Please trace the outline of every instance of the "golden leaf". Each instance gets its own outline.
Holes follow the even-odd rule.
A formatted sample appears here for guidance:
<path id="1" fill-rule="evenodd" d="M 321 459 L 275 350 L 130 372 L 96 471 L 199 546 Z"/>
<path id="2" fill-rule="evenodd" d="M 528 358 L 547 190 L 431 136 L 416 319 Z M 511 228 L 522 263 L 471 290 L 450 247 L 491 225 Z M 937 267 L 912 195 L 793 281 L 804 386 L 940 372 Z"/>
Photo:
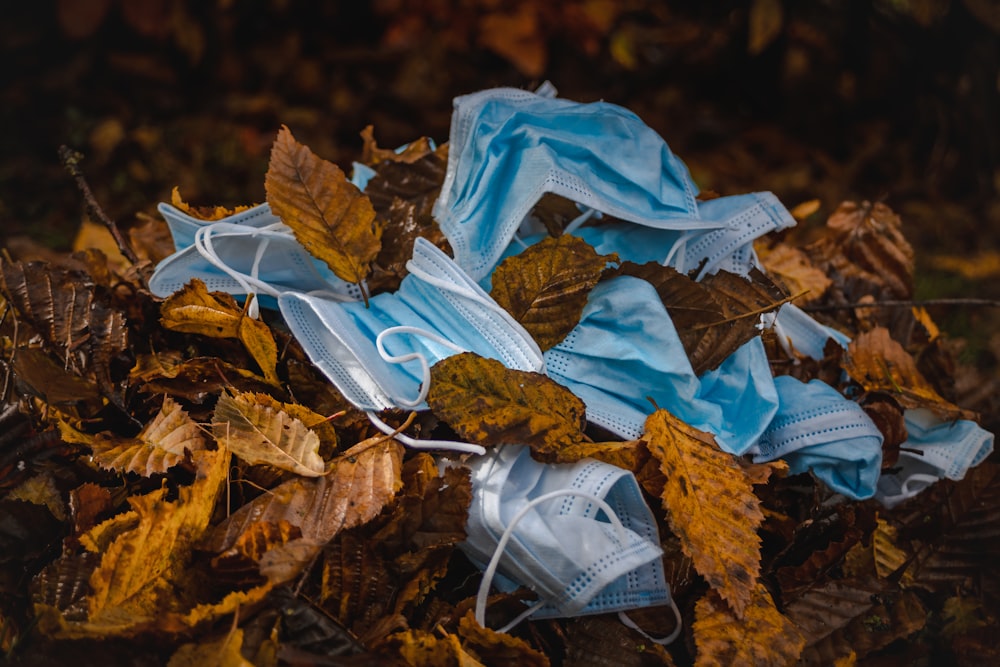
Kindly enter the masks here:
<path id="1" fill-rule="evenodd" d="M 525 328 L 544 351 L 560 343 L 579 321 L 591 289 L 596 285 L 609 261 L 617 261 L 617 255 L 601 256 L 584 241 L 571 235 L 548 237 L 518 255 L 507 258 L 497 267 L 493 275 L 491 296 Z"/>
<path id="2" fill-rule="evenodd" d="M 485 667 L 482 663 L 465 651 L 456 635 L 444 632 L 441 637 L 421 630 L 409 630 L 391 635 L 386 640 L 387 647 L 395 648 L 404 662 L 412 667 Z"/>
<path id="3" fill-rule="evenodd" d="M 220 639 L 198 643 L 190 643 L 181 645 L 170 658 L 167 667 L 202 667 L 206 665 L 212 665 L 216 667 L 255 667 L 243 657 L 240 651 L 243 643 L 243 631 L 238 628 L 234 628 Z"/>
<path id="4" fill-rule="evenodd" d="M 267 381 L 276 385 L 279 381 L 276 373 L 277 347 L 269 327 L 264 322 L 248 317 L 229 294 L 209 292 L 202 281 L 194 278 L 184 288 L 168 297 L 161 305 L 161 323 L 166 329 L 203 335 L 214 338 L 238 338 L 261 369 Z"/>
<path id="5" fill-rule="evenodd" d="M 751 603 L 760 569 L 760 541 L 757 531 L 764 518 L 759 501 L 753 493 L 750 479 L 732 456 L 718 449 L 711 435 L 694 429 L 664 410 L 657 410 L 647 419 L 645 437 L 647 446 L 666 478 L 662 497 L 671 529 L 680 538 L 683 552 L 692 559 L 696 569 L 730 605 L 738 617 L 742 617 Z"/>
<path id="6" fill-rule="evenodd" d="M 439 361 L 430 368 L 431 382 L 427 402 L 434 414 L 449 424 L 465 439 L 483 445 L 518 443 L 529 445 L 536 454 L 547 458 L 556 457 L 560 448 L 582 442 L 585 419 L 585 405 L 569 391 L 544 375 L 506 368 L 501 362 L 481 357 L 473 353 L 462 353 Z"/>
<path id="7" fill-rule="evenodd" d="M 474 617 L 473 611 L 469 610 L 460 620 L 458 632 L 462 640 L 462 648 L 478 658 L 486 664 L 495 664 L 518 665 L 522 667 L 547 667 L 551 664 L 547 657 L 533 648 L 524 640 L 507 633 L 502 633 L 480 626 Z"/>
<path id="8" fill-rule="evenodd" d="M 792 664 L 797 660 L 807 640 L 795 625 L 778 611 L 766 588 L 757 582 L 744 614 L 737 616 L 729 606 L 724 603 L 717 591 L 711 590 L 696 603 L 693 630 L 697 652 L 696 667 L 743 665 L 763 666 L 768 665 L 783 666 Z"/>
<path id="9" fill-rule="evenodd" d="M 981 281 L 993 279 L 1000 276 L 1000 251 L 992 250 L 982 250 L 972 255 L 965 254 L 959 255 L 935 255 L 930 258 L 930 265 L 936 269 L 959 274 L 964 278 L 971 281 Z"/>
<path id="10" fill-rule="evenodd" d="M 335 275 L 348 282 L 361 283 L 369 273 L 370 265 L 380 250 L 381 229 L 370 201 L 345 176 L 338 166 L 318 157 L 307 147 L 297 142 L 288 128 L 283 125 L 273 146 L 269 166 L 265 179 L 267 199 L 274 213 L 293 230 L 296 237 L 309 253 L 327 263 Z"/>
<path id="11" fill-rule="evenodd" d="M 46 507 L 55 518 L 63 522 L 67 519 L 66 507 L 51 471 L 46 471 L 27 478 L 20 484 L 8 492 L 5 497 L 6 499 L 19 500 Z"/>
<path id="12" fill-rule="evenodd" d="M 876 528 L 872 536 L 872 551 L 874 558 L 874 564 L 877 575 L 881 578 L 887 578 L 907 564 L 912 556 L 896 544 L 898 537 L 898 530 L 882 518 L 878 518 Z"/>
<path id="13" fill-rule="evenodd" d="M 416 162 L 434 152 L 431 139 L 427 137 L 422 137 L 407 144 L 405 148 L 400 152 L 390 149 L 379 148 L 374 136 L 374 125 L 368 125 L 359 133 L 363 140 L 361 162 L 369 166 L 375 166 L 385 162 L 397 162 L 407 164 Z"/>
<path id="14" fill-rule="evenodd" d="M 165 472 L 185 459 L 185 452 L 193 452 L 206 448 L 206 441 L 199 425 L 192 420 L 179 404 L 166 396 L 160 410 L 135 438 L 123 437 L 107 432 L 90 435 L 80 432 L 63 422 L 58 423 L 63 441 L 84 444 L 91 448 L 95 460 L 102 468 L 124 472 L 132 472 L 147 476 Z"/>
<path id="15" fill-rule="evenodd" d="M 928 408 L 945 419 L 974 419 L 974 415 L 941 397 L 921 374 L 913 357 L 897 342 L 891 338 L 888 329 L 877 327 L 869 331 L 859 334 L 849 345 L 841 363 L 844 370 L 867 391 L 880 391 L 892 395 L 904 408 Z"/>
<path id="16" fill-rule="evenodd" d="M 217 221 L 230 216 L 249 210 L 252 206 L 243 205 L 232 208 L 217 206 L 198 207 L 190 205 L 183 200 L 179 191 L 179 187 L 175 186 L 171 192 L 171 204 L 176 208 L 192 217 L 208 222 Z"/>
<path id="17" fill-rule="evenodd" d="M 237 613 L 240 609 L 257 603 L 264 599 L 274 586 L 270 581 L 245 591 L 239 590 L 230 592 L 219 601 L 214 603 L 206 603 L 197 605 L 185 613 L 181 614 L 174 614 L 167 620 L 173 622 L 174 627 L 192 628 L 207 620 L 213 620 L 232 613 Z M 170 626 L 169 622 L 163 624 Z"/>
<path id="18" fill-rule="evenodd" d="M 833 282 L 826 273 L 813 264 L 806 253 L 797 247 L 784 243 L 777 243 L 769 247 L 765 244 L 759 243 L 754 246 L 767 274 L 776 277 L 794 294 L 800 295 L 796 302 L 801 305 L 819 299 Z"/>
<path id="19" fill-rule="evenodd" d="M 237 456 L 252 465 L 265 464 L 308 477 L 317 477 L 324 473 L 325 463 L 318 453 L 320 442 L 318 435 L 307 428 L 303 422 L 258 399 L 259 394 L 246 393 L 232 394 L 225 392 L 220 396 L 213 415 L 212 426 L 215 438 Z"/>

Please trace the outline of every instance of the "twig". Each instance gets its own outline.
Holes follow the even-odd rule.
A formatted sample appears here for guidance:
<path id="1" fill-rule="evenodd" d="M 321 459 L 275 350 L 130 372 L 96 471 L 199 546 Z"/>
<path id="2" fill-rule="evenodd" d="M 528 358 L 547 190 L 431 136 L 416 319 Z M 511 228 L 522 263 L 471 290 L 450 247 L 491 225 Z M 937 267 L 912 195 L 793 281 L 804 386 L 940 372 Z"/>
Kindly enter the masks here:
<path id="1" fill-rule="evenodd" d="M 915 300 L 887 300 L 875 302 L 857 302 L 845 304 L 823 305 L 807 305 L 801 306 L 802 310 L 810 312 L 821 312 L 860 308 L 883 308 L 904 306 L 909 307 L 944 306 L 973 306 L 1000 307 L 1000 301 L 988 299 L 972 298 L 943 298 L 939 299 Z"/>
<path id="2" fill-rule="evenodd" d="M 107 216 L 95 198 L 80 168 L 80 163 L 83 158 L 82 154 L 69 148 L 65 145 L 61 145 L 59 149 L 59 155 L 65 167 L 74 178 L 78 187 L 82 194 L 90 216 L 102 222 L 110 232 L 123 255 L 134 265 L 138 264 L 139 260 L 130 244 L 122 234 L 115 222 Z"/>

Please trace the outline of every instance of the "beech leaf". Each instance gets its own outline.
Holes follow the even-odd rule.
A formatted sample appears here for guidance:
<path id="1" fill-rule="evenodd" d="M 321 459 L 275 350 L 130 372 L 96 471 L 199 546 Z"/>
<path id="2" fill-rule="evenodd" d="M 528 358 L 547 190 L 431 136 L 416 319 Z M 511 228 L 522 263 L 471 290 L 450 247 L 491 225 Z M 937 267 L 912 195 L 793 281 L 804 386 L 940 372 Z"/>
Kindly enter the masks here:
<path id="1" fill-rule="evenodd" d="M 168 662 L 166 667 L 199 667 L 210 664 L 219 667 L 254 667 L 253 663 L 246 660 L 240 652 L 243 644 L 243 631 L 238 628 L 234 629 L 218 640 L 184 644 L 175 651 Z"/>
<path id="2" fill-rule="evenodd" d="M 793 664 L 799 657 L 807 640 L 794 623 L 779 612 L 766 588 L 760 583 L 756 583 L 748 604 L 743 614 L 737 615 L 722 599 L 717 590 L 710 590 L 696 603 L 693 630 L 697 653 L 696 665 L 727 667 L 731 665 L 766 665 L 783 666 Z"/>
<path id="3" fill-rule="evenodd" d="M 107 432 L 90 435 L 78 431 L 64 422 L 59 422 L 60 435 L 64 441 L 83 444 L 91 448 L 95 460 L 102 468 L 122 472 L 134 472 L 146 477 L 163 472 L 184 460 L 185 454 L 205 449 L 206 441 L 200 426 L 191 419 L 181 406 L 169 397 L 165 397 L 160 410 L 135 438 L 126 438 Z"/>
<path id="4" fill-rule="evenodd" d="M 544 458 L 557 458 L 560 448 L 582 442 L 585 422 L 585 408 L 583 403 L 565 388 L 542 374 L 506 368 L 501 362 L 466 352 L 441 360 L 431 367 L 431 384 L 427 399 L 433 413 L 446 422 L 468 441 L 488 446 L 506 443 L 528 444 L 534 453 Z"/>
<path id="5" fill-rule="evenodd" d="M 458 632 L 462 640 L 462 648 L 477 657 L 485 664 L 516 664 L 522 667 L 548 667 L 551 663 L 546 656 L 534 649 L 524 640 L 507 633 L 503 633 L 479 626 L 471 609 L 460 619 Z"/>
<path id="6" fill-rule="evenodd" d="M 590 291 L 597 283 L 608 262 L 618 261 L 616 255 L 600 255 L 584 241 L 571 235 L 563 235 L 556 237 L 548 237 L 517 255 L 505 259 L 493 272 L 491 297 L 525 328 L 544 351 L 560 343 L 579 321 Z"/>
<path id="7" fill-rule="evenodd" d="M 346 281 L 360 284 L 368 274 L 370 265 L 380 250 L 382 229 L 376 219 L 375 212 L 368 198 L 349 182 L 340 168 L 316 155 L 307 147 L 297 142 L 288 127 L 282 126 L 273 145 L 269 166 L 265 179 L 267 198 L 273 212 L 292 229 L 296 237 L 310 254 L 326 262 L 335 275 Z"/>
<path id="8" fill-rule="evenodd" d="M 324 473 L 325 463 L 318 453 L 320 442 L 319 436 L 307 428 L 303 422 L 259 399 L 258 395 L 247 393 L 231 394 L 227 392 L 221 395 L 216 406 L 212 422 L 213 433 L 216 439 L 236 455 L 251 465 L 260 464 L 268 465 L 309 477 L 317 477 Z"/>
<path id="9" fill-rule="evenodd" d="M 832 280 L 810 260 L 809 256 L 802 250 L 786 243 L 777 243 L 770 247 L 762 243 L 754 245 L 760 260 L 768 275 L 775 277 L 793 294 L 801 294 L 796 303 L 803 304 L 819 299 L 832 284 Z"/>
<path id="10" fill-rule="evenodd" d="M 175 186 L 171 192 L 171 204 L 179 210 L 195 218 L 205 221 L 217 221 L 230 216 L 249 210 L 252 206 L 244 205 L 229 208 L 222 206 L 194 206 L 185 202 L 181 196 L 179 187 Z"/>
<path id="11" fill-rule="evenodd" d="M 743 618 L 752 601 L 760 569 L 760 539 L 757 534 L 763 515 L 748 476 L 730 455 L 718 449 L 711 435 L 695 430 L 663 409 L 654 412 L 646 421 L 645 441 L 650 452 L 659 463 L 665 478 L 662 498 L 671 530 L 680 538 L 683 551 L 692 559 L 696 569 L 732 608 L 738 618 Z"/>

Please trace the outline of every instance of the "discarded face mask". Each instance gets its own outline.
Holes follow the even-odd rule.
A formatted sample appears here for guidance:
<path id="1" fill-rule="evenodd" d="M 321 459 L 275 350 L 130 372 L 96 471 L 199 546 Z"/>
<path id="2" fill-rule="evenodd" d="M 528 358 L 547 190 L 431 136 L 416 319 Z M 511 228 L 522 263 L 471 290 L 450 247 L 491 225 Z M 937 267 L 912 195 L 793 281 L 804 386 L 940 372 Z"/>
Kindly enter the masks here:
<path id="1" fill-rule="evenodd" d="M 612 612 L 671 603 L 669 589 L 665 579 L 657 525 L 632 473 L 618 467 L 588 458 L 572 464 L 542 464 L 531 458 L 529 447 L 507 444 L 466 462 L 472 473 L 473 497 L 467 522 L 467 538 L 459 547 L 486 570 L 477 603 L 477 619 L 484 625 L 485 602 L 491 581 L 507 592 L 524 585 L 537 593 L 540 599 L 502 632 L 529 615 L 535 618 L 566 617 Z"/>
<path id="2" fill-rule="evenodd" d="M 208 221 L 196 218 L 168 203 L 162 202 L 156 207 L 166 222 L 176 250 L 179 251 L 194 245 L 195 235 L 199 229 L 219 222 L 256 228 L 271 228 L 277 225 L 283 226 L 281 219 L 272 213 L 269 205 L 265 203 L 254 206 L 244 211 L 213 221 Z"/>
<path id="3" fill-rule="evenodd" d="M 155 296 L 166 297 L 181 289 L 193 278 L 201 279 L 210 291 L 221 291 L 237 296 L 256 295 L 250 307 L 250 316 L 257 317 L 258 302 L 275 309 L 277 296 L 285 292 L 295 292 L 321 294 L 332 299 L 352 301 L 361 299 L 360 287 L 336 277 L 323 262 L 313 257 L 297 240 L 288 228 L 279 222 L 260 226 L 227 222 L 217 222 L 199 226 L 194 232 L 190 244 L 161 261 L 149 281 L 150 290 Z M 263 212 L 252 219 L 261 223 L 268 218 Z M 174 240 L 186 238 L 184 229 L 179 231 Z"/>
<path id="4" fill-rule="evenodd" d="M 784 348 L 791 358 L 795 358 L 795 352 L 799 352 L 817 360 L 822 360 L 824 356 L 824 349 L 828 340 L 832 339 L 842 347 L 846 347 L 851 340 L 848 336 L 832 328 L 819 323 L 807 313 L 793 303 L 787 303 L 780 308 L 774 323 L 774 330 L 779 343 Z"/>
<path id="5" fill-rule="evenodd" d="M 579 323 L 562 342 L 545 352 L 546 373 L 585 402 L 587 419 L 626 439 L 641 437 L 647 416 L 657 407 L 666 409 L 691 426 L 713 434 L 719 447 L 739 456 L 757 441 L 778 409 L 778 398 L 761 340 L 758 336 L 742 346 L 713 371 L 696 377 L 670 317 L 651 284 L 639 278 L 621 276 L 598 284 L 591 292 Z"/>
<path id="6" fill-rule="evenodd" d="M 804 383 L 790 376 L 779 376 L 773 379 L 780 399 L 777 414 L 752 451 L 755 463 L 783 458 L 789 465 L 791 474 L 810 471 L 830 488 L 853 499 L 864 499 L 873 497 L 881 466 L 883 436 L 875 424 L 857 403 L 844 397 L 834 388 L 819 380 Z"/>
<path id="7" fill-rule="evenodd" d="M 477 281 L 490 273 L 534 204 L 547 192 L 562 195 L 590 209 L 641 225 L 676 230 L 716 228 L 719 222 L 700 220 L 695 196 L 697 190 L 684 164 L 670 150 L 662 138 L 627 109 L 608 103 L 578 103 L 502 87 L 455 98 L 446 177 L 432 213 L 454 249 L 456 262 Z"/>
<path id="8" fill-rule="evenodd" d="M 311 360 L 355 407 L 370 412 L 391 408 L 427 409 L 425 400 L 429 386 L 429 365 L 465 350 L 503 362 L 508 368 L 538 372 L 544 367 L 540 350 L 527 332 L 477 285 L 443 252 L 424 238 L 416 238 L 412 258 L 406 265 L 409 272 L 396 292 L 375 295 L 367 305 L 357 302 L 338 302 L 318 296 L 288 292 L 281 295 L 278 301 L 284 320 Z"/>
<path id="9" fill-rule="evenodd" d="M 903 412 L 908 434 L 907 440 L 902 444 L 897 465 L 879 479 L 875 496 L 884 506 L 891 508 L 912 497 L 941 479 L 962 480 L 970 468 L 982 463 L 993 451 L 994 435 L 970 420 L 943 422 L 928 409 L 914 409 Z"/>

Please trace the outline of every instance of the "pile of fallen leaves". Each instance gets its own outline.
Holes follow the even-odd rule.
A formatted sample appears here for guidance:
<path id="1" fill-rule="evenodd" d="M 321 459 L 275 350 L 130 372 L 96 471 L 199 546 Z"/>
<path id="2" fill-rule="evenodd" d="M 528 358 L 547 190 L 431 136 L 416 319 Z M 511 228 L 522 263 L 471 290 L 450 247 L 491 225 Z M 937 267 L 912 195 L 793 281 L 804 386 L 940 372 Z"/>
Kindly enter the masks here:
<path id="1" fill-rule="evenodd" d="M 621 442 L 586 424 L 583 404 L 555 381 L 465 353 L 432 367 L 429 413 L 382 415 L 393 426 L 419 437 L 457 437 L 486 446 L 524 442 L 541 461 L 570 461 L 592 456 L 634 471 L 658 517 L 668 584 L 684 620 L 680 639 L 664 649 L 610 615 L 523 622 L 507 635 L 493 631 L 520 612 L 531 591 L 491 596 L 485 629 L 471 613 L 481 573 L 459 551 L 472 492 L 467 471 L 439 468 L 430 453 L 411 451 L 372 427 L 311 364 L 274 311 L 254 320 L 238 302 L 195 281 L 165 300 L 145 288 L 154 264 L 173 250 L 164 222 L 149 218 L 112 241 L 101 225 L 85 224 L 75 253 L 56 262 L 2 261 L 2 406 L 0 410 L 0 646 L 13 660 L 35 664 L 129 664 L 298 665 L 372 664 L 439 665 L 851 664 L 871 658 L 879 664 L 996 663 L 1000 468 L 986 461 L 958 483 L 946 480 L 890 511 L 873 502 L 845 502 L 808 474 L 789 476 L 782 462 L 754 465 L 719 450 L 711 439 L 663 410 L 653 411 L 641 440 Z M 757 247 L 766 269 L 746 279 L 721 272 L 701 282 L 662 266 L 620 264 L 559 231 L 577 212 L 567 201 L 546 196 L 534 211 L 554 237 L 503 263 L 493 277 L 493 295 L 547 350 L 577 323 L 591 287 L 622 272 L 651 281 L 671 314 L 696 373 L 713 368 L 750 337 L 763 334 L 774 373 L 822 379 L 863 405 L 885 435 L 884 465 L 891 469 L 905 436 L 903 408 L 926 407 L 945 417 L 971 417 L 948 398 L 955 365 L 928 313 L 911 306 L 913 257 L 897 216 L 885 205 L 844 203 L 807 237 L 767 237 Z M 318 157 L 282 129 L 274 146 L 266 183 L 270 204 L 307 248 L 348 281 L 364 280 L 371 294 L 397 288 L 417 235 L 448 248 L 430 212 L 443 178 L 448 149 L 421 138 L 401 153 L 378 148 L 369 130 L 360 160 L 376 173 L 360 193 L 337 166 Z M 831 344 L 820 362 L 785 349 L 755 322 L 791 298 L 853 339 L 846 350 Z M 649 635 L 670 635 L 675 617 L 666 606 L 629 613 Z M 208 221 L 233 212 L 188 206 L 175 191 L 175 205 Z"/>

